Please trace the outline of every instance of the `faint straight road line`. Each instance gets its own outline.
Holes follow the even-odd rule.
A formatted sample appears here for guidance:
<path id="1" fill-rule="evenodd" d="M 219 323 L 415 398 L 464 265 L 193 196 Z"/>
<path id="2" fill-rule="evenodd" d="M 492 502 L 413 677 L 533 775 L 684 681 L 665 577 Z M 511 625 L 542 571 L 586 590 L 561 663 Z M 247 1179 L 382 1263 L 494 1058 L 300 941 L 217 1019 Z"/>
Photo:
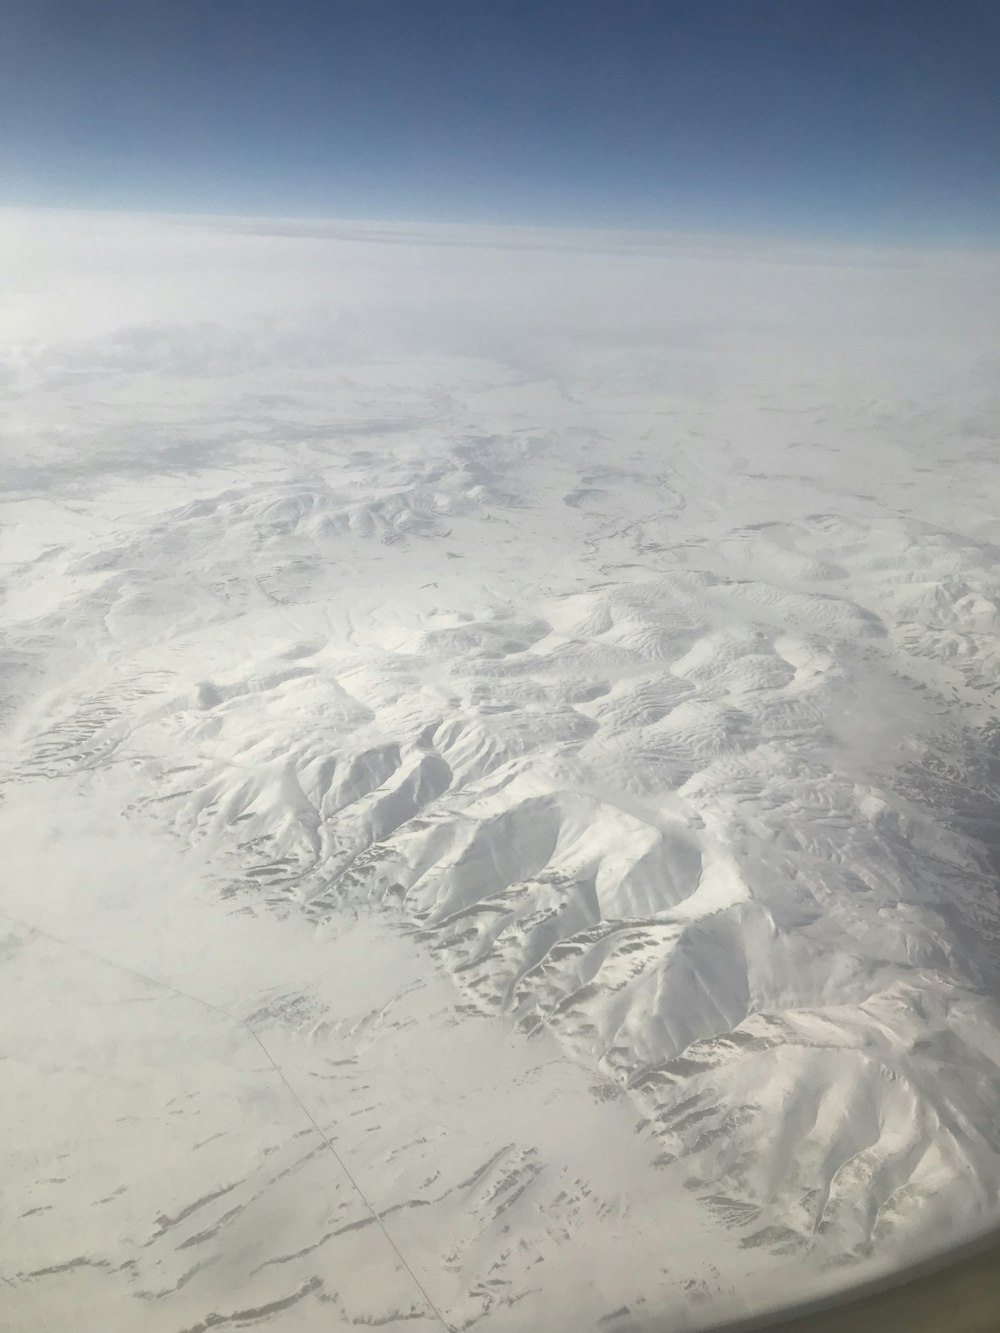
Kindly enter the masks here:
<path id="1" fill-rule="evenodd" d="M 455 1333 L 389 1232 L 380 1213 L 366 1193 L 327 1134 L 321 1127 L 253 1026 L 246 1020 L 216 1004 L 165 981 L 108 958 L 93 950 L 43 929 L 0 909 L 0 916 L 30 933 L 77 952 L 113 969 L 186 999 L 220 1015 L 244 1028 L 250 1035 L 307 1120 L 324 1143 L 353 1189 L 364 1205 L 421 1296 L 427 1308 L 447 1333 Z M 3 1275 L 8 1285 L 15 1287 L 15 1283 Z"/>

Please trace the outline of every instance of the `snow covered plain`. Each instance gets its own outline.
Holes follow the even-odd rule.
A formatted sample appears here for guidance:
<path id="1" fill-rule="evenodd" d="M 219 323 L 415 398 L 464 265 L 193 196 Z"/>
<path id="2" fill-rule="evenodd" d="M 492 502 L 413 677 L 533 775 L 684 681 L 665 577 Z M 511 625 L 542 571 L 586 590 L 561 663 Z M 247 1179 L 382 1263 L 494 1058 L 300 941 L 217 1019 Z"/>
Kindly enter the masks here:
<path id="1" fill-rule="evenodd" d="M 0 1018 L 3 1232 L 0 1326 L 22 1333 L 202 1333 L 215 1327 L 573 1329 L 694 1328 L 909 1259 L 1000 1219 L 1000 733 L 995 714 L 1000 654 L 1000 261 L 994 255 L 782 248 L 682 237 L 9 213 L 0 216 L 2 839 Z"/>

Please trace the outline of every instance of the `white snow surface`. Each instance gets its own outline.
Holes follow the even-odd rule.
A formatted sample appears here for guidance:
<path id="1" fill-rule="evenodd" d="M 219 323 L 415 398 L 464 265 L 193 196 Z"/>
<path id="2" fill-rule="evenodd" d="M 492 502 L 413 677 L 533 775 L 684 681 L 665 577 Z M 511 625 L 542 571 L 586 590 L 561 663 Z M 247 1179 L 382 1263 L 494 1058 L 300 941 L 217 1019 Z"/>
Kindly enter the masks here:
<path id="1" fill-rule="evenodd" d="M 215 1328 L 691 1329 L 884 1268 L 996 1222 L 1000 1213 L 1000 726 L 1000 258 L 988 253 L 823 249 L 694 237 L 11 212 L 0 215 L 2 846 L 0 1013 L 3 1250 L 0 1325 L 20 1333 L 200 1333 Z"/>

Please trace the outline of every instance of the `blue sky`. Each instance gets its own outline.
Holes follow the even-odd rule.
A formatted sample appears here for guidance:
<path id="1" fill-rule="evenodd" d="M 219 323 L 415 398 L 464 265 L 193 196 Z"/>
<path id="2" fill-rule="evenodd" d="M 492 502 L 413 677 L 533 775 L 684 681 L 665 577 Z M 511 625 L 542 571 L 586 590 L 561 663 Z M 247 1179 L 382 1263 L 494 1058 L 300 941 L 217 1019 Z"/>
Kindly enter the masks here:
<path id="1" fill-rule="evenodd" d="M 600 0 L 68 0 L 5 0 L 0 9 L 0 203 L 274 214 L 642 227 L 995 243 L 1000 239 L 1000 8 L 999 0 Z"/>

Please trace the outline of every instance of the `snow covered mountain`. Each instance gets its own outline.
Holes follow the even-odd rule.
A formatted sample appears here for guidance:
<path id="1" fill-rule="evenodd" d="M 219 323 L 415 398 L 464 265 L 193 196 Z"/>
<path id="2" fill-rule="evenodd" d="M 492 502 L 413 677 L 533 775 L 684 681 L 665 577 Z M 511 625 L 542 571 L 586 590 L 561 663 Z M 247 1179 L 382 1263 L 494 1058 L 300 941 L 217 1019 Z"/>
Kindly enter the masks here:
<path id="1" fill-rule="evenodd" d="M 69 1329 L 82 1300 L 99 1327 L 201 1330 L 227 1323 L 310 1329 L 423 1319 L 429 1327 L 653 1327 L 666 1310 L 680 1329 L 944 1244 L 1000 1215 L 1000 899 L 998 895 L 1000 508 L 997 450 L 1000 262 L 986 254 L 785 250 L 700 240 L 451 229 L 334 228 L 11 214 L 3 217 L 3 648 L 5 1037 L 16 1074 L 5 1108 L 14 1253 L 4 1277 L 23 1328 Z"/>

